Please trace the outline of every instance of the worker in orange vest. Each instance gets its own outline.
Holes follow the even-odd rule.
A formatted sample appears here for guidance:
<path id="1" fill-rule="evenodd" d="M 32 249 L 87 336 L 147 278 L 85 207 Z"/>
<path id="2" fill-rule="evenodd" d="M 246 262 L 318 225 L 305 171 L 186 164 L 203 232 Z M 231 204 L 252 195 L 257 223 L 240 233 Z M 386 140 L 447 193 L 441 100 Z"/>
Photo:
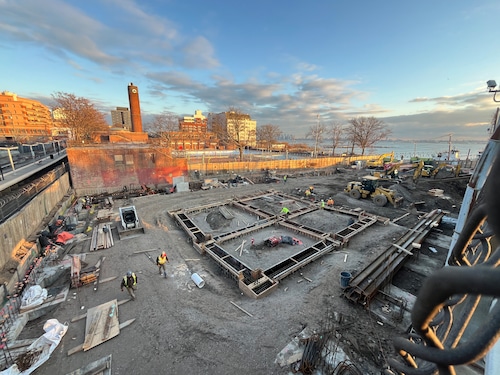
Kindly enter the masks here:
<path id="1" fill-rule="evenodd" d="M 169 262 L 167 255 L 165 251 L 164 251 L 157 257 L 156 262 L 156 263 L 159 268 L 159 274 L 164 276 L 166 278 L 167 276 L 165 263 Z"/>

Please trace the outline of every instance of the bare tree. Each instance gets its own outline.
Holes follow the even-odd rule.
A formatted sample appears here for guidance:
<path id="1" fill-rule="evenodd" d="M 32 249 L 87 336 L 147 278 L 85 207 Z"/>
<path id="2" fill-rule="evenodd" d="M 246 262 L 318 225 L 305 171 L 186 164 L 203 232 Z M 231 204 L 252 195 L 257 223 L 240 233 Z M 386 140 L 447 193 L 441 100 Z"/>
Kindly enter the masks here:
<path id="1" fill-rule="evenodd" d="M 267 124 L 257 128 L 257 140 L 266 146 L 267 151 L 271 151 L 270 150 L 273 144 L 282 133 L 281 129 L 277 125 Z"/>
<path id="2" fill-rule="evenodd" d="M 109 126 L 106 121 L 103 113 L 96 109 L 94 105 L 88 99 L 69 93 L 57 92 L 51 95 L 56 104 L 52 110 L 59 110 L 61 116 L 59 120 L 62 125 L 70 130 L 72 139 L 77 142 L 92 142 L 96 132 L 101 131 L 108 130 Z"/>
<path id="3" fill-rule="evenodd" d="M 244 113 L 239 109 L 232 107 L 230 107 L 228 111 L 223 114 L 215 115 L 212 121 L 212 130 L 224 144 L 235 146 L 239 151 L 239 161 L 243 160 L 243 152 L 246 146 L 252 143 L 256 136 L 256 131 L 250 125 L 251 119 L 249 115 Z"/>
<path id="4" fill-rule="evenodd" d="M 335 151 L 341 143 L 343 134 L 344 133 L 344 129 L 342 124 L 338 122 L 332 122 L 328 130 L 328 133 L 332 142 L 332 153 L 333 157 L 335 155 Z"/>
<path id="5" fill-rule="evenodd" d="M 150 130 L 152 137 L 159 139 L 160 145 L 164 146 L 169 147 L 171 142 L 173 133 L 179 130 L 179 120 L 178 116 L 174 113 L 167 111 L 165 111 L 160 114 L 154 116 L 152 121 L 149 125 Z"/>
<path id="6" fill-rule="evenodd" d="M 321 123 L 319 119 L 319 115 L 318 114 L 317 119 L 318 119 L 316 124 L 310 126 L 308 133 L 306 134 L 306 138 L 311 138 L 313 139 L 315 143 L 314 150 L 314 155 L 316 158 L 319 144 L 321 143 L 326 132 L 326 126 Z"/>
<path id="7" fill-rule="evenodd" d="M 347 129 L 350 138 L 354 144 L 360 147 L 362 151 L 362 156 L 367 148 L 373 146 L 377 142 L 387 138 L 391 133 L 390 129 L 388 129 L 386 124 L 382 121 L 373 117 L 357 117 L 359 118 L 354 118 L 348 121 L 351 126 Z"/>

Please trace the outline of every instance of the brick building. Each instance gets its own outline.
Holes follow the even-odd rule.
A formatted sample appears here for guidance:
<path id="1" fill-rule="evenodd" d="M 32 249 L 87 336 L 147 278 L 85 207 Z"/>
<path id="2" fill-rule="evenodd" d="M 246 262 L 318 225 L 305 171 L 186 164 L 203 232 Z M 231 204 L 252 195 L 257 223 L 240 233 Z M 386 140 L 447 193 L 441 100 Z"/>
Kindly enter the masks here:
<path id="1" fill-rule="evenodd" d="M 184 116 L 182 120 L 179 121 L 179 129 L 181 132 L 198 133 L 203 133 L 207 132 L 207 118 L 202 114 L 201 110 L 196 110 L 194 116 Z"/>

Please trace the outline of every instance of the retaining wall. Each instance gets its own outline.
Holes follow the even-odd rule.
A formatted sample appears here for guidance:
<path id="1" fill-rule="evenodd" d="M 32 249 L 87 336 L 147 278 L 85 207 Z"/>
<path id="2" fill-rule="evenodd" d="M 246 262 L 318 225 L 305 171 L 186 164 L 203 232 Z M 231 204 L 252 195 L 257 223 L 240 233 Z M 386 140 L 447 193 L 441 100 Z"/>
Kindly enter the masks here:
<path id="1" fill-rule="evenodd" d="M 25 243 L 36 239 L 36 234 L 47 221 L 49 215 L 60 203 L 70 190 L 69 173 L 66 173 L 49 186 L 24 207 L 15 215 L 5 222 L 0 225 L 0 270 L 5 270 L 5 268 L 16 268 L 24 256 L 22 253 L 27 251 L 21 249 Z M 63 215 L 67 208 L 61 206 L 59 210 L 55 212 L 54 216 Z M 71 200 L 65 204 L 71 204 Z M 3 283 L 8 280 L 0 280 Z"/>

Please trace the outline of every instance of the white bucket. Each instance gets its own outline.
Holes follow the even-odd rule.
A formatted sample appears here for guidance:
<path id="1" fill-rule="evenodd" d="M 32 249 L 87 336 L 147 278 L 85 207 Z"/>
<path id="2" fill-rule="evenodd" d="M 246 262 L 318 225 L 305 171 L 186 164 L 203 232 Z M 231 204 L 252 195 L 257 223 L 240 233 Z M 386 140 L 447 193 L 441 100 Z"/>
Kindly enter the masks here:
<path id="1" fill-rule="evenodd" d="M 198 287 L 199 288 L 203 288 L 203 287 L 205 284 L 204 280 L 196 273 L 193 273 L 191 276 L 191 278 Z"/>

